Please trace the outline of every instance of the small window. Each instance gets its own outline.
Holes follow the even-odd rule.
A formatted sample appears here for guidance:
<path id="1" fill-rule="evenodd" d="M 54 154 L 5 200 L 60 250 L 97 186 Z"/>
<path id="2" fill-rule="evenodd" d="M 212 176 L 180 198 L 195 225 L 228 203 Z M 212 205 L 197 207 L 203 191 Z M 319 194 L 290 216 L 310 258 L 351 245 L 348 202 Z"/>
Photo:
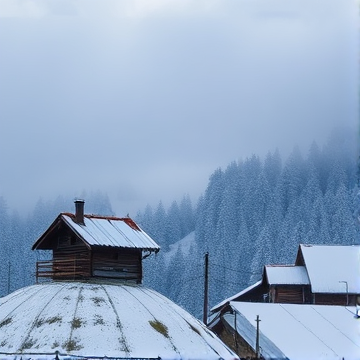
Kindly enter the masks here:
<path id="1" fill-rule="evenodd" d="M 70 243 L 70 245 L 75 245 L 76 243 L 76 237 L 75 236 L 71 236 Z"/>

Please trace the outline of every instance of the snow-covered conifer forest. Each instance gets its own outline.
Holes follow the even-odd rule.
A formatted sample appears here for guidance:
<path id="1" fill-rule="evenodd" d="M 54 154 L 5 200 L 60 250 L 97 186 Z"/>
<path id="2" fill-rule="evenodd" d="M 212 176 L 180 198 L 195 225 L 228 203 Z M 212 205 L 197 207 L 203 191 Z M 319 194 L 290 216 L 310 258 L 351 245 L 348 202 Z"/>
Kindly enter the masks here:
<path id="1" fill-rule="evenodd" d="M 204 277 L 204 253 L 209 252 L 209 296 L 210 306 L 236 293 L 261 278 L 262 265 L 273 263 L 294 263 L 299 243 L 320 244 L 360 244 L 359 233 L 358 156 L 355 147 L 356 133 L 338 131 L 333 134 L 321 149 L 314 141 L 305 156 L 296 147 L 286 159 L 282 159 L 278 151 L 269 152 L 263 160 L 255 155 L 244 160 L 231 162 L 225 169 L 216 169 L 210 177 L 207 187 L 195 204 L 187 195 L 165 208 L 161 200 L 155 208 L 148 206 L 137 214 L 135 220 L 162 248 L 161 252 L 144 260 L 144 283 L 172 299 L 198 317 L 202 316 Z M 34 283 L 35 264 L 37 259 L 48 255 L 31 251 L 31 246 L 61 211 L 73 212 L 73 201 L 60 196 L 52 201 L 44 201 L 40 199 L 26 219 L 7 207 L 6 198 L 0 196 L 0 297 L 19 288 Z M 113 214 L 110 201 L 105 192 L 86 193 L 86 212 L 105 215 Z"/>

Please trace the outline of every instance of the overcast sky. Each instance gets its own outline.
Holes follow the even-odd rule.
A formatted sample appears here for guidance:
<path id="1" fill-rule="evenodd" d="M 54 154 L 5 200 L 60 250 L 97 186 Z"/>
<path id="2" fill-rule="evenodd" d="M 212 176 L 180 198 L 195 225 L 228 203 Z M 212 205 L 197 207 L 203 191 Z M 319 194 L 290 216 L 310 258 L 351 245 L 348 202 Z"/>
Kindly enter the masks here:
<path id="1" fill-rule="evenodd" d="M 107 192 L 118 216 L 133 215 L 148 204 L 155 206 L 161 198 L 165 204 L 188 193 L 195 202 L 205 189 L 210 175 L 217 167 L 225 167 L 233 160 L 244 159 L 254 153 L 262 156 L 277 148 L 286 156 L 297 143 L 305 152 L 314 139 L 321 145 L 333 127 L 340 123 L 358 127 L 358 2 L 354 0 L 41 0 L 0 0 L 0 196 L 4 196 L 10 208 L 31 208 L 39 198 L 52 199 L 61 194 L 76 197 L 84 190 L 99 190 Z"/>

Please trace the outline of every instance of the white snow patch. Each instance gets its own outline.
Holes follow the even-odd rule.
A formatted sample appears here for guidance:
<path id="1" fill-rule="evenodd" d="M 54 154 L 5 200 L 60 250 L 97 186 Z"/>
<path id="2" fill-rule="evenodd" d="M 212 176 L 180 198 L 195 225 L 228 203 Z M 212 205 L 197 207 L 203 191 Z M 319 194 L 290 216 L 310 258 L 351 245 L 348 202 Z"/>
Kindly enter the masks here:
<path id="1" fill-rule="evenodd" d="M 195 231 L 193 231 L 182 239 L 173 244 L 169 245 L 169 249 L 167 252 L 163 252 L 164 262 L 165 260 L 165 265 L 168 266 L 172 259 L 176 254 L 179 249 L 180 249 L 183 255 L 186 256 L 189 254 L 192 245 L 196 246 L 195 239 Z"/>

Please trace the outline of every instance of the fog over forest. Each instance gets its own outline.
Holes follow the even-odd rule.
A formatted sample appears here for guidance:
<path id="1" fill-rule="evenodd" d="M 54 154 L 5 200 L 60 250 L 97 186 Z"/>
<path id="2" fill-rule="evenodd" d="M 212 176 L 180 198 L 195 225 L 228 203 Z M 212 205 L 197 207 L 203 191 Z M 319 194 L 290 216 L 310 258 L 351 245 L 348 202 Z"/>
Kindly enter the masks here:
<path id="1" fill-rule="evenodd" d="M 160 253 L 144 260 L 144 283 L 169 297 L 200 318 L 202 307 L 204 253 L 208 251 L 210 260 L 210 306 L 214 305 L 226 297 L 236 293 L 259 279 L 263 265 L 272 263 L 289 264 L 294 263 L 297 249 L 300 243 L 319 244 L 360 244 L 359 222 L 360 208 L 357 133 L 351 129 L 337 129 L 333 132 L 324 146 L 320 147 L 314 141 L 304 155 L 296 146 L 289 156 L 283 159 L 278 150 L 270 151 L 263 159 L 255 154 L 241 161 L 233 161 L 223 168 L 214 169 L 199 199 L 192 199 L 186 192 L 182 198 L 173 200 L 167 208 L 160 199 L 156 207 L 148 205 L 132 217 L 161 247 Z M 61 211 L 74 212 L 73 199 L 60 195 L 52 199 L 39 199 L 32 211 L 26 217 L 19 215 L 17 210 L 8 208 L 6 197 L 0 197 L 0 273 L 5 274 L 0 280 L 0 297 L 18 288 L 35 283 L 35 261 L 51 256 L 45 252 L 31 252 L 30 247 Z M 85 201 L 85 212 L 104 215 L 114 215 L 111 199 L 103 190 L 81 194 Z"/>
<path id="2" fill-rule="evenodd" d="M 326 244 L 359 244 L 359 51 L 359 3 L 351 0 L 0 0 L 0 296 L 34 283 L 36 260 L 49 258 L 50 253 L 29 250 L 60 212 L 74 212 L 74 198 L 84 198 L 86 213 L 132 217 L 161 247 L 159 254 L 144 259 L 144 284 L 168 296 L 196 316 L 201 318 L 202 304 L 204 254 L 208 251 L 210 267 L 209 300 L 211 306 L 260 279 L 262 266 L 268 263 L 293 263 L 299 243 Z"/>
<path id="3" fill-rule="evenodd" d="M 285 160 L 297 144 L 305 157 L 314 139 L 320 147 L 324 145 L 331 129 L 340 124 L 355 128 L 358 122 L 358 72 L 359 18 L 358 3 L 353 0 L 138 0 L 0 0 L 0 195 L 5 198 L 10 209 L 15 209 L 22 215 L 28 214 L 41 196 L 45 202 L 54 199 L 60 194 L 68 199 L 80 196 L 88 197 L 99 190 L 108 195 L 113 210 L 118 216 L 134 215 L 148 204 L 155 208 L 161 198 L 166 208 L 188 192 L 194 204 L 206 187 L 209 177 L 217 167 L 226 168 L 231 161 L 243 161 L 255 154 L 264 159 L 268 151 L 274 152 L 277 148 Z"/>

